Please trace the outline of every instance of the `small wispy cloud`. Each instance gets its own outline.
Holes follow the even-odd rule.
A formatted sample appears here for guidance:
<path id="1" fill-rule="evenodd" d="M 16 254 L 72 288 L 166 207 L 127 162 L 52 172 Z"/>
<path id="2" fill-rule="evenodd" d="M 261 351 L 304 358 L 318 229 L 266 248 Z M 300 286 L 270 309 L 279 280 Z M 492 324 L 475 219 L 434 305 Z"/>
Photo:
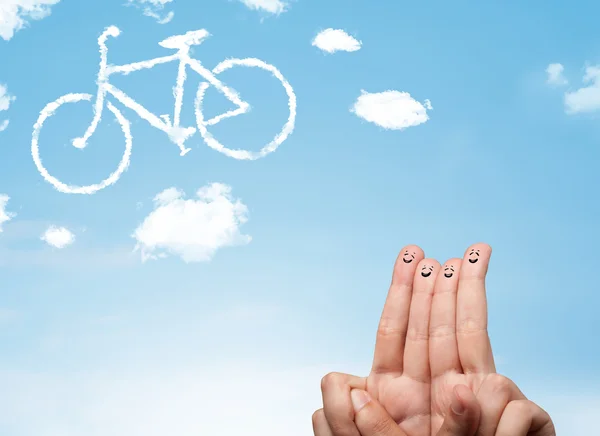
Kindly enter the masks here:
<path id="1" fill-rule="evenodd" d="M 30 20 L 40 20 L 51 14 L 51 6 L 60 2 L 60 0 L 0 0 L 0 37 L 7 41 L 11 39 L 15 33 L 28 25 Z"/>
<path id="2" fill-rule="evenodd" d="M 546 83 L 553 86 L 563 86 L 568 84 L 568 80 L 566 78 L 563 74 L 564 70 L 564 66 L 559 63 L 553 63 L 548 65 L 546 69 L 547 79 Z"/>
<path id="3" fill-rule="evenodd" d="M 396 130 L 401 130 L 424 123 L 430 119 L 426 111 L 433 109 L 429 100 L 425 100 L 423 104 L 412 98 L 409 93 L 392 90 L 376 93 L 369 93 L 363 90 L 351 109 L 351 111 L 361 118 L 372 123 L 376 124 L 385 129 Z"/>
<path id="4" fill-rule="evenodd" d="M 0 83 L 0 112 L 8 110 L 12 102 L 16 100 L 16 97 L 9 94 L 6 85 Z M 9 120 L 5 119 L 0 121 L 0 132 L 6 130 L 9 124 Z M 0 18 L 2 11 L 0 5 Z"/>
<path id="5" fill-rule="evenodd" d="M 3 224 L 7 222 L 16 216 L 16 214 L 9 212 L 6 210 L 8 201 L 11 200 L 9 196 L 5 194 L 0 194 L 0 232 L 3 232 L 3 227 L 2 229 Z"/>
<path id="6" fill-rule="evenodd" d="M 75 240 L 75 235 L 65 227 L 49 226 L 48 228 L 41 237 L 41 240 L 54 247 L 60 249 L 72 244 Z"/>
<path id="7" fill-rule="evenodd" d="M 600 110 L 600 65 L 597 66 L 586 66 L 585 73 L 583 79 L 583 83 L 588 85 L 571 92 L 566 92 L 564 98 L 565 110 L 567 114 L 588 113 Z"/>
<path id="8" fill-rule="evenodd" d="M 143 261 L 164 257 L 170 254 L 178 255 L 186 262 L 200 262 L 209 261 L 218 249 L 223 247 L 247 244 L 251 241 L 251 237 L 240 232 L 240 226 L 247 221 L 248 209 L 240 200 L 234 200 L 231 195 L 231 186 L 219 183 L 213 183 L 199 189 L 196 194 L 198 199 L 184 199 L 184 193 L 176 188 L 170 188 L 163 191 L 154 198 L 155 209 L 148 215 L 132 235 L 137 241 L 136 250 L 141 251 Z"/>
<path id="9" fill-rule="evenodd" d="M 342 51 L 351 52 L 358 51 L 361 47 L 362 43 L 344 31 L 345 30 L 329 28 L 318 33 L 316 37 L 312 40 L 312 45 L 328 53 L 333 53 L 337 51 Z"/>
<path id="10" fill-rule="evenodd" d="M 174 17 L 174 12 L 170 11 L 164 15 L 161 15 L 167 4 L 173 3 L 173 0 L 128 0 L 128 5 L 132 5 L 138 7 L 142 9 L 144 15 L 148 16 L 155 19 L 159 24 L 165 24 L 170 22 Z"/>
<path id="11" fill-rule="evenodd" d="M 274 14 L 279 14 L 285 12 L 288 6 L 288 3 L 281 0 L 240 0 L 244 5 L 253 10 L 262 10 L 269 13 Z"/>

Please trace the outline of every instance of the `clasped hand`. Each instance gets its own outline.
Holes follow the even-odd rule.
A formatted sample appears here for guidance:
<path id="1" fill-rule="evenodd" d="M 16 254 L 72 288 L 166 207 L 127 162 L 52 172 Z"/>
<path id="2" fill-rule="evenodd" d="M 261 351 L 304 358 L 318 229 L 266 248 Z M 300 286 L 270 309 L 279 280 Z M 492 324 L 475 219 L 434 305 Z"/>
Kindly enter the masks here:
<path id="1" fill-rule="evenodd" d="M 402 249 L 395 264 L 391 283 L 377 332 L 374 358 L 371 371 L 367 378 L 331 372 L 322 379 L 323 408 L 313 414 L 313 429 L 316 436 L 556 436 L 554 426 L 548 414 L 524 395 L 512 380 L 497 374 L 487 329 L 487 307 L 485 282 L 491 251 L 488 245 L 479 243 L 468 248 L 462 260 L 454 258 L 441 265 L 436 260 L 427 258 L 419 247 L 411 245 Z"/>

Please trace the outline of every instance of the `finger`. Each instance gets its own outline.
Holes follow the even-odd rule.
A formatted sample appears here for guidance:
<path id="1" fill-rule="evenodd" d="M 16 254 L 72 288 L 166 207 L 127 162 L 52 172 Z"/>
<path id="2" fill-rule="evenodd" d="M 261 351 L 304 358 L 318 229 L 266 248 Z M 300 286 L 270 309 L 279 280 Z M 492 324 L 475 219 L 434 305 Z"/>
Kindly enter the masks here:
<path id="1" fill-rule="evenodd" d="M 432 303 L 429 336 L 430 369 L 432 379 L 451 371 L 462 373 L 462 368 L 460 363 L 456 333 L 456 316 L 457 292 L 461 263 L 461 259 L 450 259 L 443 266 L 436 279 Z"/>
<path id="2" fill-rule="evenodd" d="M 401 430 L 397 423 L 391 418 L 382 405 L 372 399 L 366 391 L 356 389 L 352 389 L 351 394 L 352 402 L 354 407 L 355 415 L 354 419 L 361 436 L 407 436 L 405 432 Z"/>
<path id="3" fill-rule="evenodd" d="M 485 279 L 491 254 L 491 248 L 488 244 L 479 243 L 473 245 L 466 251 L 461 267 L 457 295 L 457 340 L 460 360 L 464 373 L 490 373 L 495 372 L 495 366 L 488 334 L 487 305 L 485 287 Z"/>
<path id="4" fill-rule="evenodd" d="M 409 318 L 405 345 L 403 374 L 416 381 L 426 383 L 430 382 L 429 355 L 429 324 L 434 284 L 441 267 L 436 260 L 427 258 L 420 261 L 417 267 L 413 283 L 413 291 L 410 305 Z"/>
<path id="5" fill-rule="evenodd" d="M 473 393 L 466 385 L 456 385 L 453 390 L 453 396 L 450 407 L 446 414 L 443 424 L 436 436 L 473 436 L 477 429 L 481 413 L 480 406 Z"/>
<path id="6" fill-rule="evenodd" d="M 400 374 L 403 369 L 403 359 L 410 304 L 414 277 L 417 265 L 424 256 L 423 250 L 413 244 L 403 248 L 396 260 L 391 283 L 381 317 L 377 333 L 372 372 L 377 374 L 390 373 Z"/>
<path id="7" fill-rule="evenodd" d="M 556 432 L 551 419 L 548 413 L 531 401 L 525 400 L 517 400 L 508 404 L 502 416 L 495 436 L 556 436 Z"/>
<path id="8" fill-rule="evenodd" d="M 313 430 L 314 436 L 334 436 L 330 428 L 325 416 L 323 409 L 319 409 L 312 415 L 312 420 Z"/>
<path id="9" fill-rule="evenodd" d="M 522 400 L 526 399 L 525 395 L 521 392 L 514 382 L 508 378 L 498 374 L 494 373 L 488 375 L 483 382 L 476 396 L 477 400 L 481 407 L 481 417 L 479 427 L 477 432 L 477 436 L 495 436 L 501 417 L 510 402 L 516 400 Z"/>
<path id="10" fill-rule="evenodd" d="M 324 414 L 331 430 L 334 436 L 360 436 L 353 419 L 354 415 L 352 404 L 350 397 L 350 390 L 354 388 L 361 389 L 366 389 L 366 379 L 346 374 L 338 373 L 329 373 L 322 379 L 321 384 Z"/>

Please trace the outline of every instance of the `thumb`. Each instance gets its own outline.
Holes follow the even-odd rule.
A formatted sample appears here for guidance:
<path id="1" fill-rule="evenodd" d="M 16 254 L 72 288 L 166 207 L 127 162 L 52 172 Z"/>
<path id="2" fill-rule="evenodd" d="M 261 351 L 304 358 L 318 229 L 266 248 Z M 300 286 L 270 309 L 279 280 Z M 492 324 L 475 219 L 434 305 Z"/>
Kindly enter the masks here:
<path id="1" fill-rule="evenodd" d="M 366 391 L 358 389 L 351 389 L 351 396 L 352 403 L 355 413 L 354 421 L 361 435 L 362 436 L 408 436 L 398 426 L 396 422 L 392 419 L 380 403 L 372 399 Z"/>
<path id="2" fill-rule="evenodd" d="M 456 385 L 453 390 L 453 396 L 450 408 L 447 413 L 442 426 L 436 436 L 474 436 L 479 425 L 480 413 L 480 406 L 473 392 L 466 385 Z"/>

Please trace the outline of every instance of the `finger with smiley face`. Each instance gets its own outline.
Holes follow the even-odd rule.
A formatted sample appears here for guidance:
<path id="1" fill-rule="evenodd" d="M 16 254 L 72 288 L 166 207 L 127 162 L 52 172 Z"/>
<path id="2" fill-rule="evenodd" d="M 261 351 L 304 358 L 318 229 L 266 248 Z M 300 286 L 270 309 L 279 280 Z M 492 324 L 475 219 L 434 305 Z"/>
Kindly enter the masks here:
<path id="1" fill-rule="evenodd" d="M 440 269 L 440 264 L 434 259 L 425 258 L 419 262 L 415 274 L 412 297 L 410 305 L 410 312 L 408 324 L 404 357 L 404 374 L 412 379 L 425 382 L 429 381 L 429 349 L 428 344 L 429 328 L 429 324 L 431 309 L 431 303 L 435 281 Z"/>
<path id="2" fill-rule="evenodd" d="M 421 268 L 420 267 L 420 272 L 421 276 L 425 278 L 430 277 L 433 272 L 435 268 L 434 269 L 433 263 L 432 265 L 430 261 L 430 264 L 423 264 Z"/>
<path id="3" fill-rule="evenodd" d="M 453 258 L 444 263 L 435 283 L 433 295 L 429 329 L 429 347 L 431 376 L 433 380 L 445 373 L 452 372 L 461 372 L 462 368 L 460 363 L 456 333 L 456 300 L 462 260 L 457 258 Z"/>
<path id="4" fill-rule="evenodd" d="M 495 372 L 495 366 L 490 341 L 487 330 L 488 325 L 485 280 L 492 251 L 491 247 L 484 243 L 477 243 L 467 249 L 461 266 L 457 297 L 457 339 L 461 364 L 465 372 L 473 372 L 486 373 Z"/>
<path id="5" fill-rule="evenodd" d="M 469 263 L 474 264 L 478 262 L 481 253 L 479 248 L 472 247 L 466 252 L 468 253 L 467 258 Z"/>
<path id="6" fill-rule="evenodd" d="M 446 264 L 445 263 L 443 270 L 443 274 L 445 278 L 451 278 L 454 276 L 455 272 L 455 268 L 453 263 L 451 262 Z"/>
<path id="7" fill-rule="evenodd" d="M 414 261 L 415 261 L 417 254 L 418 250 L 413 246 L 409 246 L 404 248 L 401 252 L 401 257 L 403 262 L 407 264 L 409 264 Z"/>
<path id="8" fill-rule="evenodd" d="M 390 373 L 401 373 L 403 369 L 403 360 L 406 338 L 406 333 L 409 320 L 411 301 L 413 290 L 413 285 L 419 262 L 425 257 L 422 249 L 415 245 L 408 245 L 401 250 L 396 260 L 391 283 L 381 317 L 377 334 L 372 371 L 379 374 Z"/>

